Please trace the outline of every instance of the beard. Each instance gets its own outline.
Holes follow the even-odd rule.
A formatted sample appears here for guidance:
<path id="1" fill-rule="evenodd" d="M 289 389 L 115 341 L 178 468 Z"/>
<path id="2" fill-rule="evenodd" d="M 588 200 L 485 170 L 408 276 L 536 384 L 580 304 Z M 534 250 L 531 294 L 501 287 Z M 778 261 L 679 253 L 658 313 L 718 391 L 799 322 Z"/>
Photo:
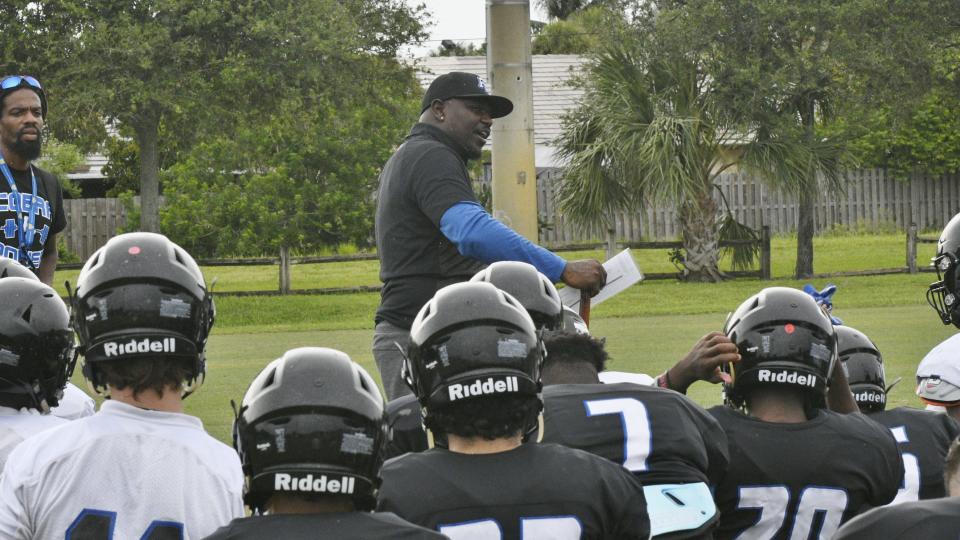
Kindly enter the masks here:
<path id="1" fill-rule="evenodd" d="M 24 140 L 22 135 L 18 134 L 17 138 L 11 148 L 12 151 L 27 161 L 32 161 L 36 159 L 41 155 L 42 145 L 42 133 L 38 133 L 37 140 Z"/>

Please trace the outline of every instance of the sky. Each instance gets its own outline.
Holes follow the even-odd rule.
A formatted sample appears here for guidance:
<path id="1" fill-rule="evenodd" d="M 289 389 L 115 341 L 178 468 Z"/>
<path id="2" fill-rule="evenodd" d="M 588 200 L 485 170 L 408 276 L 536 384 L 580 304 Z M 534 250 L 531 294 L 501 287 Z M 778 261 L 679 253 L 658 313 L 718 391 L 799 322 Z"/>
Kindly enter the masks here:
<path id="1" fill-rule="evenodd" d="M 425 4 L 427 11 L 432 14 L 432 23 L 426 29 L 431 35 L 422 47 L 410 49 L 415 56 L 426 56 L 431 49 L 436 50 L 440 45 L 441 40 L 446 39 L 465 43 L 472 42 L 479 46 L 485 40 L 486 30 L 486 0 L 406 0 L 408 5 Z M 531 17 L 536 20 L 546 21 L 545 11 L 537 6 L 537 0 L 531 0 Z"/>

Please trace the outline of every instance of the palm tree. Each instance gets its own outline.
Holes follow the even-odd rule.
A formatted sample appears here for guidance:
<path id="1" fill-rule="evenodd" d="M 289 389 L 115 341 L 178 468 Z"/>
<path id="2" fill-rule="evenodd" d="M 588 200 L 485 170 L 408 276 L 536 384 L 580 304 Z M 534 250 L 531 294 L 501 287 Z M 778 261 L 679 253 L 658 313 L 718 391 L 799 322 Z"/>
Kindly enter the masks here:
<path id="1" fill-rule="evenodd" d="M 590 0 L 538 0 L 540 6 L 546 9 L 548 17 L 552 19 L 565 20 L 574 13 L 586 7 L 590 2 Z"/>
<path id="2" fill-rule="evenodd" d="M 644 202 L 671 203 L 677 205 L 683 245 L 683 279 L 701 281 L 718 281 L 723 277 L 719 269 L 719 211 L 714 195 L 716 177 L 731 167 L 740 166 L 761 172 L 778 184 L 802 187 L 811 170 L 827 171 L 829 176 L 839 178 L 839 161 L 829 141 L 817 141 L 776 125 L 753 126 L 749 130 L 727 113 L 698 61 L 690 55 L 674 54 L 647 40 L 628 33 L 602 46 L 581 82 L 585 92 L 580 106 L 565 118 L 563 134 L 556 140 L 560 156 L 566 160 L 564 179 L 558 191 L 559 208 L 575 222 L 582 225 L 599 224 L 608 227 L 615 212 L 643 207 Z M 737 154 L 723 151 L 736 139 L 743 152 Z"/>

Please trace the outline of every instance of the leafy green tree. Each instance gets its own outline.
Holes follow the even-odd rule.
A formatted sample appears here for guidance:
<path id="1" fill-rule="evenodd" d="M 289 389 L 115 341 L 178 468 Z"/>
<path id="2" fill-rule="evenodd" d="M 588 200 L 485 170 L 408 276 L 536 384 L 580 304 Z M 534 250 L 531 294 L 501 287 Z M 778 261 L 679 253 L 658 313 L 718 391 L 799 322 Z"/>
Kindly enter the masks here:
<path id="1" fill-rule="evenodd" d="M 644 202 L 669 202 L 677 205 L 683 244 L 683 279 L 699 281 L 716 281 L 722 278 L 718 265 L 719 256 L 720 212 L 714 197 L 715 181 L 723 171 L 738 166 L 792 178 L 800 177 L 811 163 L 836 176 L 839 170 L 830 144 L 778 132 L 751 138 L 738 136 L 736 119 L 729 116 L 701 62 L 670 40 L 660 41 L 656 32 L 628 31 L 621 32 L 601 48 L 581 81 L 585 94 L 578 109 L 564 119 L 564 129 L 558 141 L 559 152 L 568 162 L 558 194 L 560 209 L 580 224 L 609 222 L 616 211 L 640 208 Z M 728 232 L 744 230 L 727 219 L 724 225 Z M 739 151 L 730 151 L 733 144 Z"/>
<path id="2" fill-rule="evenodd" d="M 49 139 L 44 142 L 42 156 L 38 161 L 39 166 L 57 176 L 60 182 L 65 197 L 73 198 L 80 196 L 80 188 L 66 175 L 78 170 L 84 163 L 84 156 L 75 145 L 59 141 L 55 139 Z"/>
<path id="3" fill-rule="evenodd" d="M 435 50 L 430 51 L 430 56 L 441 57 L 464 56 L 486 56 L 486 41 L 479 45 L 479 46 L 471 42 L 465 44 L 461 42 L 455 42 L 451 40 L 443 40 L 440 46 Z"/>
<path id="4" fill-rule="evenodd" d="M 586 54 L 596 49 L 601 41 L 601 37 L 609 32 L 611 26 L 623 25 L 623 16 L 621 12 L 612 11 L 601 5 L 596 5 L 577 11 L 566 18 L 552 21 L 542 27 L 533 37 L 532 50 L 533 54 Z"/>
<path id="5" fill-rule="evenodd" d="M 353 95 L 334 98 L 322 95 L 290 99 L 275 112 L 258 115 L 240 127 L 230 136 L 215 137 L 201 142 L 165 173 L 165 206 L 162 212 L 163 230 L 187 249 L 202 256 L 275 255 L 282 246 L 303 254 L 343 244 L 367 245 L 371 236 L 375 186 L 380 168 L 411 126 L 417 114 L 420 91 L 411 71 L 390 60 L 372 57 L 354 67 L 370 80 L 356 87 Z"/>
<path id="6" fill-rule="evenodd" d="M 888 107 L 869 111 L 845 121 L 841 129 L 863 133 L 851 143 L 855 151 L 865 166 L 885 168 L 897 177 L 906 179 L 913 172 L 940 175 L 960 172 L 960 100 L 955 93 L 943 88 L 932 90 L 919 106 L 915 108 L 907 119 L 898 119 L 899 113 Z"/>
<path id="7" fill-rule="evenodd" d="M 801 140 L 810 145 L 829 142 L 823 153 L 825 163 L 850 163 L 849 142 L 855 133 L 843 133 L 830 127 L 853 109 L 896 103 L 902 105 L 924 95 L 932 80 L 937 50 L 957 38 L 956 28 L 950 30 L 949 16 L 956 18 L 956 5 L 949 0 L 853 0 L 841 2 L 824 2 L 809 0 L 665 0 L 658 2 L 657 19 L 660 26 L 672 28 L 670 33 L 685 42 L 688 52 L 702 59 L 726 105 L 741 122 L 743 132 L 759 139 Z M 814 204 L 825 188 L 838 187 L 840 179 L 813 162 L 797 165 L 806 170 L 802 175 L 780 174 L 767 178 L 799 199 L 796 278 L 809 277 L 813 271 Z"/>
<path id="8" fill-rule="evenodd" d="M 5 1 L 0 19 L 0 50 L 17 50 L 17 60 L 24 65 L 42 66 L 48 87 L 62 90 L 56 93 L 58 114 L 73 120 L 63 130 L 86 134 L 92 125 L 110 118 L 130 130 L 139 150 L 139 181 L 142 200 L 141 229 L 159 231 L 160 126 L 171 126 L 171 131 L 190 140 L 235 128 L 250 110 L 291 104 L 287 96 L 309 95 L 319 91 L 349 93 L 355 81 L 352 65 L 358 54 L 393 58 L 399 46 L 423 38 L 418 12 L 392 0 L 314 0 L 308 3 L 279 0 L 154 0 L 115 2 L 90 2 L 83 0 Z"/>

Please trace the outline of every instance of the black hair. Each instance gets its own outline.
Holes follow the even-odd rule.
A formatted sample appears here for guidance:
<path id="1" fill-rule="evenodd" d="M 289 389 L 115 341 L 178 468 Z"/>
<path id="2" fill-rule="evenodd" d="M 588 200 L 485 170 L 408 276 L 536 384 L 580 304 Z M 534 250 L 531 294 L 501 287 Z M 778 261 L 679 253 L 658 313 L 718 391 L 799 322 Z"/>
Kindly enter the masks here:
<path id="1" fill-rule="evenodd" d="M 594 367 L 598 373 L 604 371 L 609 355 L 605 349 L 605 338 L 596 338 L 587 334 L 581 334 L 560 331 L 562 332 L 549 332 L 545 334 L 543 340 L 547 353 L 544 363 L 544 368 L 553 365 L 576 363 L 588 363 Z"/>
<path id="2" fill-rule="evenodd" d="M 539 398 L 534 396 L 516 395 L 496 395 L 469 398 L 461 400 L 427 411 L 424 421 L 425 426 L 436 434 L 450 434 L 466 438 L 481 438 L 488 440 L 507 438 L 524 433 L 530 426 L 534 425 L 542 407 Z"/>

